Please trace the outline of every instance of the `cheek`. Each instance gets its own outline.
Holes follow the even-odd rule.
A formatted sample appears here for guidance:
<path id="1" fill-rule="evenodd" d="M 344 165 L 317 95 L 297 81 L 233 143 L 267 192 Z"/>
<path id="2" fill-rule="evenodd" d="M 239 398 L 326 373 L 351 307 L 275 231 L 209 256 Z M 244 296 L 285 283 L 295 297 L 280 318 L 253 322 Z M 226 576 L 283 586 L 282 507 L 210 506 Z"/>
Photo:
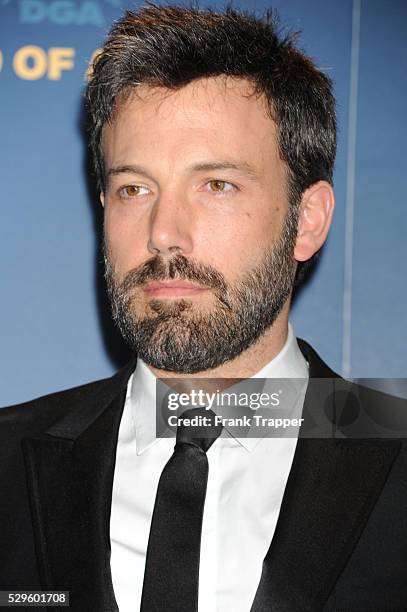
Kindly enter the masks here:
<path id="1" fill-rule="evenodd" d="M 216 269 L 224 274 L 227 279 L 232 282 L 241 277 L 242 273 L 251 268 L 261 261 L 265 251 L 270 244 L 272 237 L 263 219 L 259 222 L 259 217 L 253 212 L 241 212 L 232 218 L 224 218 L 221 223 L 218 217 L 215 223 L 208 219 L 206 224 L 199 229 L 199 242 L 194 255 L 197 261 L 201 261 L 211 265 Z"/>
<path id="2" fill-rule="evenodd" d="M 140 263 L 141 252 L 145 243 L 145 238 L 138 223 L 137 227 L 130 217 L 126 215 L 118 214 L 113 208 L 105 207 L 104 220 L 104 232 L 106 245 L 112 258 L 119 269 L 126 270 Z"/>
<path id="3" fill-rule="evenodd" d="M 105 208 L 104 219 L 104 233 L 106 245 L 108 246 L 111 256 L 117 257 L 117 252 L 120 246 L 125 240 L 125 227 L 122 226 L 112 214 L 109 208 Z"/>

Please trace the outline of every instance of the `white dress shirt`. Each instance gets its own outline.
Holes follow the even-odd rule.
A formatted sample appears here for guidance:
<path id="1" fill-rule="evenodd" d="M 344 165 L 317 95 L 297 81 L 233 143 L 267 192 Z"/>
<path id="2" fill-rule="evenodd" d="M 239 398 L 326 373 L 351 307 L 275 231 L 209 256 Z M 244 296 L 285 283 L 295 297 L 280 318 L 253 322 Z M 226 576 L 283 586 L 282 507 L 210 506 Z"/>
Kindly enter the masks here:
<path id="1" fill-rule="evenodd" d="M 226 436 L 218 438 L 208 451 L 209 473 L 203 519 L 200 560 L 198 612 L 249 612 L 260 580 L 263 560 L 272 540 L 297 441 L 296 437 L 235 438 L 226 431 Z M 146 554 L 151 521 L 159 478 L 174 449 L 174 438 L 155 438 L 155 406 L 156 378 L 146 364 L 139 359 L 134 374 L 130 377 L 119 432 L 114 478 L 110 526 L 112 582 L 120 612 L 134 612 L 140 609 Z M 299 348 L 290 324 L 287 341 L 278 355 L 256 374 L 253 378 L 285 378 L 308 379 L 308 366 Z M 305 391 L 297 397 L 295 412 L 301 414 Z"/>

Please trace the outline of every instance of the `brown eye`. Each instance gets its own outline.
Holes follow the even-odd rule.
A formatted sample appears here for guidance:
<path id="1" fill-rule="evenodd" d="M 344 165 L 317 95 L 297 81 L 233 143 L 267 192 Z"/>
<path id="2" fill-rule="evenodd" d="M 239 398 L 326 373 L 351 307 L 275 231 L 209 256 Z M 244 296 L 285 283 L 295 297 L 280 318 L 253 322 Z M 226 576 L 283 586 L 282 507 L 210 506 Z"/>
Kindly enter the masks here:
<path id="1" fill-rule="evenodd" d="M 137 186 L 133 185 L 129 185 L 124 188 L 124 192 L 126 196 L 130 197 L 135 196 L 139 194 L 140 188 Z"/>
<path id="2" fill-rule="evenodd" d="M 119 192 L 121 197 L 126 198 L 134 198 L 138 196 L 146 195 L 147 194 L 149 190 L 147 188 L 140 185 L 127 185 L 123 187 L 122 187 Z"/>
<path id="3" fill-rule="evenodd" d="M 212 191 L 219 192 L 221 192 L 225 190 L 225 187 L 227 183 L 225 181 L 217 180 L 211 180 L 209 183 L 210 186 Z"/>

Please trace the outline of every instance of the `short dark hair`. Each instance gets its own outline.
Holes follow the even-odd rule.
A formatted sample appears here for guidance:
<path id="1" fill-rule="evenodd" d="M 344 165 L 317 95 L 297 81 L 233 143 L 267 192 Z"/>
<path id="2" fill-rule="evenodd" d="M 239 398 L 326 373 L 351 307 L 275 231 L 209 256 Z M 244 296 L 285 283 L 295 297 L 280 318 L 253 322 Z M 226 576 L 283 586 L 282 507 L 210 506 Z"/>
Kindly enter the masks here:
<path id="1" fill-rule="evenodd" d="M 262 17 L 229 7 L 222 13 L 190 7 L 148 4 L 136 11 L 126 11 L 123 17 L 114 24 L 101 51 L 95 58 L 86 92 L 86 98 L 90 119 L 90 139 L 98 187 L 104 192 L 105 184 L 101 139 L 103 126 L 112 119 L 118 102 L 124 100 L 137 85 L 143 84 L 171 89 L 179 89 L 196 79 L 224 75 L 246 79 L 252 83 L 254 93 L 265 95 L 270 115 L 276 124 L 280 157 L 287 163 L 289 197 L 291 206 L 297 206 L 304 190 L 318 180 L 325 180 L 331 183 L 336 149 L 336 129 L 335 106 L 331 80 L 322 72 L 295 46 L 296 34 L 281 36 L 273 11 L 268 9 Z"/>

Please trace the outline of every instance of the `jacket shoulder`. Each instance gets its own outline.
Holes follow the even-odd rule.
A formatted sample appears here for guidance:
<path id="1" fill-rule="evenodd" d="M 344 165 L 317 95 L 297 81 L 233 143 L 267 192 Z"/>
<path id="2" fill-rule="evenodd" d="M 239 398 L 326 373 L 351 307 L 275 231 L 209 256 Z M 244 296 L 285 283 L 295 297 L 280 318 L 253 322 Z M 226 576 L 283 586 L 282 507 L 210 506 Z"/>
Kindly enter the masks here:
<path id="1" fill-rule="evenodd" d="M 104 390 L 115 385 L 116 379 L 120 377 L 122 369 L 113 376 L 84 384 L 79 386 L 45 395 L 26 402 L 6 407 L 0 409 L 0 438 L 9 437 L 15 435 L 19 436 L 28 433 L 36 433 L 44 430 L 80 404 L 84 404 L 103 394 Z"/>

